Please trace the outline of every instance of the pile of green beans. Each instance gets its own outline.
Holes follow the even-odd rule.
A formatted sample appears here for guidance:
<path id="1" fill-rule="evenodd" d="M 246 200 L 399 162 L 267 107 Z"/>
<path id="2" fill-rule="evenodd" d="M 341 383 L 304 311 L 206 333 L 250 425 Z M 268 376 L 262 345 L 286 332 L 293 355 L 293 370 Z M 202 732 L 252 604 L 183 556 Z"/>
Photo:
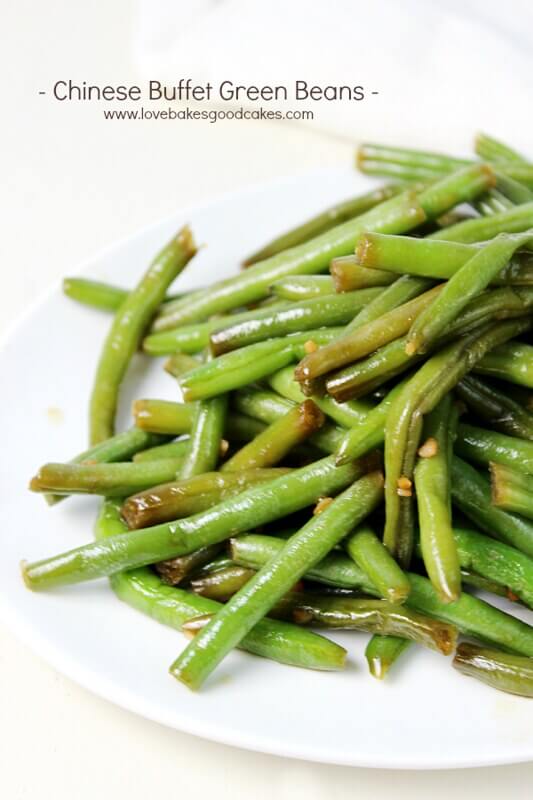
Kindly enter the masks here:
<path id="1" fill-rule="evenodd" d="M 243 260 L 244 271 L 187 294 L 171 285 L 196 252 L 191 232 L 185 227 L 158 255 L 132 291 L 81 277 L 64 280 L 66 297 L 114 315 L 103 347 L 90 400 L 90 447 L 74 457 L 41 465 L 29 485 L 51 504 L 78 493 L 102 496 L 95 539 L 66 552 L 22 563 L 22 579 L 34 592 L 105 577 L 119 598 L 156 620 L 186 633 L 192 639 L 169 667 L 171 674 L 189 688 L 199 689 L 232 648 L 241 648 L 280 663 L 322 670 L 343 670 L 348 652 L 311 628 L 348 630 L 373 676 L 381 681 L 408 647 L 422 645 L 453 658 L 456 670 L 506 692 L 533 697 L 533 349 L 529 341 L 533 304 L 533 165 L 506 144 L 482 133 L 476 138 L 474 159 L 366 144 L 356 158 L 363 172 L 398 180 L 331 207 L 266 244 Z M 167 356 L 168 397 L 139 397 L 132 406 L 133 427 L 119 434 L 114 429 L 120 386 L 136 349 L 152 357 Z"/>

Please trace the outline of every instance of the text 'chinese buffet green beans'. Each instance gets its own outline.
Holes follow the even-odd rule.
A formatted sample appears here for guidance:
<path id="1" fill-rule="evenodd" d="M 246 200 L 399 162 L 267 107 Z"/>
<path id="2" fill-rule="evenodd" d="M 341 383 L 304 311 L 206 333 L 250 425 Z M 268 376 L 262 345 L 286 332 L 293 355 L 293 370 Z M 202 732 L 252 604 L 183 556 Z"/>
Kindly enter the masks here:
<path id="1" fill-rule="evenodd" d="M 496 688 L 525 697 L 533 696 L 533 350 L 530 339 L 533 316 L 533 164 L 504 142 L 479 133 L 472 153 L 463 157 L 380 145 L 362 145 L 357 158 L 361 170 L 393 180 L 321 211 L 289 229 L 235 265 L 235 273 L 196 290 L 183 292 L 179 276 L 197 250 L 187 225 L 160 251 L 132 291 L 89 278 L 65 278 L 64 294 L 83 305 L 107 311 L 114 316 L 99 359 L 90 402 L 90 447 L 75 455 L 59 453 L 37 470 L 29 485 L 52 505 L 71 494 L 103 495 L 94 542 L 88 526 L 86 543 L 50 557 L 21 564 L 26 586 L 35 591 L 107 577 L 116 595 L 139 611 L 193 638 L 169 669 L 187 687 L 198 689 L 235 646 L 283 664 L 322 670 L 351 669 L 352 659 L 366 664 L 371 675 L 382 680 L 403 653 L 405 662 L 417 644 L 455 656 L 450 681 L 464 673 Z M 146 381 L 133 394 L 130 427 L 115 433 L 121 385 L 135 354 L 127 389 L 137 386 L 144 364 L 160 374 L 165 394 L 152 394 Z M 312 630 L 348 630 L 349 651 Z M 356 631 L 373 634 L 365 650 Z M 485 601 L 471 593 L 479 589 L 496 600 Z M 194 259 L 187 271 L 196 287 Z M 208 253 L 220 252 L 216 235 Z M 473 641 L 456 643 L 458 633 Z M 503 600 L 511 612 L 496 607 Z"/>

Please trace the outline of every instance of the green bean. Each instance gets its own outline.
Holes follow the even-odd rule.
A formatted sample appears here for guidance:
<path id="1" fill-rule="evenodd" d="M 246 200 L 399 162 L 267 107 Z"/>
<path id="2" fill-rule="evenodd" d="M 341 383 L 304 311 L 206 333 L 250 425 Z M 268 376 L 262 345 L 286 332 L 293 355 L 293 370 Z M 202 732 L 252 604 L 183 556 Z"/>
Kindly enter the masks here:
<path id="1" fill-rule="evenodd" d="M 174 479 L 182 463 L 181 457 L 141 463 L 121 462 L 93 464 L 51 463 L 43 465 L 31 480 L 29 487 L 34 492 L 53 492 L 59 494 L 95 494 L 113 497 L 122 497 Z"/>
<path id="2" fill-rule="evenodd" d="M 527 163 L 526 159 L 502 142 L 484 133 L 478 133 L 475 139 L 475 151 L 480 158 L 490 161 L 498 162 L 500 161 L 511 162 Z"/>
<path id="3" fill-rule="evenodd" d="M 210 337 L 211 350 L 216 356 L 235 349 L 262 341 L 308 330 L 313 330 L 327 325 L 331 327 L 346 324 L 353 319 L 357 311 L 361 310 L 381 292 L 381 288 L 371 288 L 353 292 L 338 294 L 333 294 L 302 301 L 289 307 L 278 310 L 267 309 L 255 312 L 253 318 L 245 322 L 232 323 L 229 319 L 225 328 L 212 333 Z"/>
<path id="4" fill-rule="evenodd" d="M 522 601 L 526 605 L 533 609 L 533 559 L 515 548 L 473 530 L 455 526 L 453 532 L 459 558 L 462 569 L 474 571 L 477 575 L 504 586 L 508 595 L 509 591 Z"/>
<path id="5" fill-rule="evenodd" d="M 334 205 L 293 229 L 281 235 L 247 258 L 242 264 L 246 267 L 264 260 L 303 243 L 329 230 L 340 223 L 353 219 L 401 192 L 402 187 L 394 184 L 380 187 L 360 196 L 354 197 Z"/>
<path id="6" fill-rule="evenodd" d="M 70 298 L 85 305 L 99 309 L 109 311 L 116 311 L 128 296 L 128 291 L 110 284 L 94 280 L 76 277 L 72 277 L 63 279 L 63 293 Z"/>
<path id="7" fill-rule="evenodd" d="M 340 646 L 313 632 L 285 622 L 266 619 L 259 622 L 240 643 L 240 647 L 250 652 L 279 662 L 302 667 L 327 670 L 343 669 L 347 652 Z M 214 601 L 191 594 L 181 589 L 165 585 L 149 568 L 141 568 L 133 571 L 113 574 L 110 581 L 113 591 L 123 601 L 161 623 L 179 630 L 188 619 L 199 614 L 216 613 L 221 606 Z M 104 504 L 97 526 L 97 538 L 104 543 L 106 538 L 122 533 L 125 527 L 120 520 L 118 506 L 109 502 Z"/>
<path id="8" fill-rule="evenodd" d="M 418 196 L 419 202 L 429 219 L 438 217 L 451 208 L 464 202 L 470 201 L 495 185 L 496 178 L 491 167 L 484 164 L 474 164 L 463 166 L 457 164 L 449 175 L 444 176 L 424 189 Z"/>
<path id="9" fill-rule="evenodd" d="M 468 643 L 461 643 L 458 648 L 452 665 L 461 673 L 475 678 L 495 688 L 505 692 L 525 697 L 533 697 L 533 659 L 501 652 L 501 651 L 484 648 Z"/>
<path id="10" fill-rule="evenodd" d="M 144 352 L 152 356 L 159 356 L 176 353 L 176 351 L 187 354 L 194 354 L 200 352 L 209 345 L 210 335 L 237 323 L 253 323 L 258 313 L 271 314 L 278 309 L 287 308 L 287 302 L 277 302 L 260 312 L 256 309 L 212 319 L 205 322 L 174 327 L 150 334 L 145 337 L 142 344 Z"/>
<path id="11" fill-rule="evenodd" d="M 533 627 L 518 619 L 465 592 L 454 603 L 442 603 L 428 579 L 409 571 L 407 575 L 412 588 L 404 605 L 429 616 L 435 617 L 456 626 L 463 633 L 522 655 L 533 656 Z M 362 590 L 367 594 L 378 594 L 364 574 L 352 560 L 339 553 L 332 553 L 325 559 L 315 564 L 304 577 L 328 584 L 333 583 Z M 273 536 L 248 535 L 231 539 L 231 556 L 237 563 L 257 569 L 278 556 L 286 543 Z"/>
<path id="12" fill-rule="evenodd" d="M 330 265 L 330 271 L 336 292 L 344 292 L 367 288 L 374 286 L 387 286 L 394 282 L 396 278 L 389 271 L 377 269 L 369 269 L 359 264 L 355 256 L 351 255 L 333 259 Z"/>
<path id="13" fill-rule="evenodd" d="M 445 347 L 427 361 L 410 380 L 391 406 L 385 429 L 385 465 L 387 480 L 385 495 L 387 515 L 383 542 L 404 566 L 409 563 L 413 541 L 412 501 L 410 496 L 399 496 L 400 479 L 411 480 L 422 427 L 423 415 L 431 411 L 445 394 L 450 391 L 488 350 L 528 329 L 530 321 L 521 319 L 499 323 L 476 330 Z"/>
<path id="14" fill-rule="evenodd" d="M 428 238 L 455 242 L 472 243 L 485 241 L 494 238 L 501 233 L 506 233 L 510 234 L 523 232 L 533 227 L 533 201 L 488 217 L 484 217 L 467 220 L 452 226 L 431 233 Z"/>
<path id="15" fill-rule="evenodd" d="M 475 369 L 477 373 L 504 380 L 533 389 L 533 346 L 517 342 L 509 342 L 495 349 L 488 354 L 477 364 Z"/>
<path id="16" fill-rule="evenodd" d="M 222 472 L 232 472 L 236 470 L 249 469 L 273 466 L 278 463 L 298 445 L 304 441 L 313 433 L 321 427 L 324 421 L 324 416 L 316 404 L 311 400 L 307 400 L 299 405 L 289 410 L 281 417 L 271 424 L 257 437 L 232 456 L 222 467 Z"/>
<path id="17" fill-rule="evenodd" d="M 389 312 L 309 354 L 301 361 L 295 371 L 295 376 L 298 381 L 317 378 L 366 356 L 388 343 L 407 333 L 416 318 L 431 305 L 443 287 L 437 286 L 412 300 L 395 308 Z"/>
<path id="18" fill-rule="evenodd" d="M 376 679 L 381 680 L 385 677 L 391 667 L 397 660 L 402 653 L 409 647 L 411 643 L 408 639 L 404 639 L 396 636 L 374 634 L 371 638 L 365 650 L 365 654 L 370 674 Z"/>
<path id="19" fill-rule="evenodd" d="M 306 275 L 302 276 L 290 276 L 275 282 L 270 289 L 274 295 L 284 300 L 289 300 L 294 301 L 311 299 L 321 296 L 334 294 L 336 290 L 331 277 L 326 275 Z M 359 288 L 368 288 L 366 287 L 356 287 Z"/>
<path id="20" fill-rule="evenodd" d="M 346 328 L 343 335 L 350 334 L 398 307 L 417 297 L 430 288 L 434 283 L 428 279 L 405 275 L 386 288 L 358 314 Z"/>
<path id="21" fill-rule="evenodd" d="M 519 205 L 533 200 L 533 191 L 522 183 L 513 178 L 508 175 L 503 174 L 497 171 L 496 174 L 497 180 L 495 192 L 510 204 L 509 207 L 512 205 Z"/>
<path id="22" fill-rule="evenodd" d="M 228 498 L 238 494 L 251 486 L 271 481 L 287 472 L 287 469 L 248 469 L 225 474 L 210 472 L 184 479 L 151 486 L 146 490 L 132 495 L 125 501 L 121 512 L 130 529 L 145 528 L 188 516 L 206 510 Z"/>
<path id="23" fill-rule="evenodd" d="M 455 450 L 461 457 L 482 465 L 487 465 L 491 462 L 496 462 L 511 468 L 522 470 L 527 473 L 533 475 L 533 443 L 493 431 L 461 423 L 458 427 L 458 433 L 455 445 Z"/>
<path id="24" fill-rule="evenodd" d="M 190 588 L 195 594 L 222 602 L 226 602 L 250 580 L 255 575 L 255 571 L 250 569 L 241 567 L 237 565 L 233 565 L 190 581 Z"/>
<path id="25" fill-rule="evenodd" d="M 396 604 L 404 602 L 410 591 L 409 581 L 405 574 L 369 526 L 363 525 L 345 540 L 344 546 L 348 554 L 368 577 L 381 596 L 390 602 Z M 386 630 L 380 633 L 388 633 Z"/>
<path id="26" fill-rule="evenodd" d="M 359 264 L 370 270 L 376 269 L 379 275 L 386 270 L 396 273 L 424 276 L 430 278 L 448 280 L 471 258 L 487 245 L 483 244 L 472 244 L 428 238 L 420 239 L 411 237 L 369 233 L 362 233 L 359 238 L 356 249 L 356 258 Z M 533 270 L 531 266 L 531 255 L 527 253 L 519 253 L 512 256 L 510 262 L 492 281 L 493 285 L 503 284 L 530 285 L 533 281 Z"/>
<path id="27" fill-rule="evenodd" d="M 383 479 L 381 473 L 371 473 L 357 481 L 332 502 L 320 515 L 314 517 L 304 527 L 288 540 L 280 554 L 264 567 L 219 611 L 215 617 L 195 638 L 170 667 L 170 672 L 190 688 L 198 688 L 229 651 L 239 643 L 246 634 L 286 593 L 304 573 L 333 547 L 359 522 L 374 508 L 381 498 Z"/>
<path id="28" fill-rule="evenodd" d="M 377 230 L 393 233 L 406 232 L 424 221 L 425 215 L 419 204 L 413 191 L 407 191 L 382 203 L 378 206 L 353 220 L 341 224 L 306 242 L 256 264 L 237 276 L 220 281 L 206 289 L 188 295 L 186 303 L 179 301 L 167 309 L 166 315 L 155 322 L 154 329 L 161 330 L 205 319 L 213 314 L 253 303 L 267 296 L 270 286 L 277 280 L 290 275 L 315 274 L 326 270 L 332 258 L 349 254 L 354 248 L 357 235 L 363 230 Z"/>
<path id="29" fill-rule="evenodd" d="M 462 568 L 461 571 L 461 575 L 463 584 L 467 585 L 480 590 L 485 591 L 510 600 L 514 600 L 514 596 L 510 595 L 508 588 L 498 582 L 486 578 L 470 570 Z"/>
<path id="30" fill-rule="evenodd" d="M 108 463 L 127 460 L 145 449 L 163 442 L 167 441 L 167 437 L 143 431 L 137 428 L 132 428 L 124 432 L 116 435 L 75 456 L 69 463 L 79 464 L 88 463 Z M 47 504 L 52 505 L 65 499 L 66 495 L 44 494 Z"/>
<path id="31" fill-rule="evenodd" d="M 314 396 L 314 401 L 323 413 L 344 427 L 351 427 L 363 420 L 372 408 L 372 404 L 367 401 L 351 401 L 342 405 L 332 398 Z M 299 384 L 294 379 L 294 370 L 290 367 L 278 371 L 269 377 L 269 383 L 272 388 L 281 395 L 296 402 L 300 402 L 306 398 L 302 393 Z"/>
<path id="32" fill-rule="evenodd" d="M 179 473 L 181 479 L 189 478 L 216 469 L 221 453 L 222 440 L 226 419 L 228 400 L 227 395 L 221 395 L 210 399 L 198 401 L 195 407 L 192 421 L 190 437 L 190 447 Z"/>
<path id="33" fill-rule="evenodd" d="M 483 381 L 473 376 L 466 376 L 456 387 L 457 394 L 471 409 L 494 428 L 502 433 L 528 440 L 533 440 L 533 415 L 525 409 L 508 394 L 500 391 L 493 385 Z"/>
<path id="34" fill-rule="evenodd" d="M 155 570 L 164 583 L 175 586 L 179 584 L 186 578 L 196 573 L 200 570 L 213 562 L 213 560 L 218 558 L 223 546 L 222 543 L 201 548 L 187 555 L 160 562 L 154 565 Z"/>
<path id="35" fill-rule="evenodd" d="M 489 216 L 512 208 L 515 204 L 510 200 L 496 188 L 492 188 L 471 203 L 477 212 L 483 216 Z M 521 184 L 515 184 L 524 188 L 524 191 L 529 193 L 529 190 Z M 529 195 L 528 200 L 531 200 L 533 196 Z"/>
<path id="36" fill-rule="evenodd" d="M 455 455 L 452 461 L 452 500 L 455 506 L 459 509 L 480 528 L 491 536 L 516 548 L 527 555 L 533 558 L 533 523 L 525 518 L 498 508 L 491 503 L 491 490 L 489 482 L 471 466 Z"/>
<path id="37" fill-rule="evenodd" d="M 115 316 L 101 353 L 94 381 L 90 404 L 90 436 L 91 444 L 96 444 L 113 435 L 115 415 L 120 385 L 132 356 L 135 352 L 146 327 L 163 298 L 167 288 L 174 279 L 183 269 L 196 252 L 196 247 L 190 230 L 186 227 L 157 255 L 138 285 L 121 305 Z"/>
<path id="38" fill-rule="evenodd" d="M 133 463 L 140 463 L 168 458 L 184 458 L 189 448 L 189 441 L 187 436 L 185 438 L 143 450 L 133 455 Z"/>
<path id="39" fill-rule="evenodd" d="M 226 500 L 212 508 L 185 519 L 135 531 L 115 537 L 102 544 L 89 544 L 51 558 L 29 564 L 24 562 L 22 569 L 24 580 L 29 588 L 38 589 L 88 580 L 186 554 L 206 545 L 218 543 L 228 537 L 285 516 L 315 503 L 319 497 L 333 495 L 345 488 L 360 474 L 360 466 L 354 463 L 336 468 L 331 456 L 264 484 L 250 488 L 235 497 Z"/>
<path id="40" fill-rule="evenodd" d="M 359 458 L 369 451 L 382 445 L 385 437 L 385 426 L 390 408 L 395 399 L 403 389 L 405 381 L 393 388 L 377 406 L 368 413 L 366 417 L 352 427 L 344 436 L 336 453 L 336 463 L 340 465 L 346 463 L 355 458 Z"/>
<path id="41" fill-rule="evenodd" d="M 241 389 L 233 395 L 233 401 L 235 408 L 243 413 L 260 420 L 268 424 L 272 424 L 294 406 L 296 401 L 281 396 L 277 393 L 258 389 Z M 322 427 L 311 436 L 309 442 L 319 450 L 328 453 L 332 453 L 336 451 L 344 434 L 344 431 L 328 422 L 325 422 Z M 287 377 L 287 383 L 291 386 L 289 390 L 292 395 L 292 376 L 290 385 Z M 302 396 L 300 392 L 298 398 Z"/>
<path id="42" fill-rule="evenodd" d="M 176 435 L 190 431 L 194 410 L 192 406 L 178 402 L 155 399 L 139 399 L 134 402 L 133 413 L 135 424 L 140 429 L 154 433 Z"/>
<path id="43" fill-rule="evenodd" d="M 459 315 L 469 301 L 481 293 L 508 262 L 516 249 L 530 241 L 530 233 L 519 236 L 509 236 L 501 234 L 472 257 L 456 274 L 452 276 L 434 301 L 415 318 L 409 331 L 406 348 L 410 355 L 420 352 L 424 353 Z"/>
<path id="44" fill-rule="evenodd" d="M 519 513 L 529 519 L 533 519 L 533 475 L 526 475 L 519 471 L 497 463 L 491 463 L 491 488 L 493 505 L 506 511 Z"/>
<path id="45" fill-rule="evenodd" d="M 419 458 L 415 467 L 414 476 L 417 498 L 421 548 L 422 556 L 427 573 L 440 599 L 446 603 L 455 601 L 461 593 L 461 579 L 459 559 L 452 529 L 450 472 L 451 468 L 451 459 L 457 419 L 457 410 L 453 407 L 451 395 L 446 395 L 428 415 L 424 423 L 423 438 L 430 447 L 424 446 L 419 452 Z"/>
<path id="46" fill-rule="evenodd" d="M 198 366 L 200 361 L 189 355 L 184 353 L 178 352 L 171 355 L 164 364 L 165 371 L 173 377 L 177 378 L 186 372 Z"/>

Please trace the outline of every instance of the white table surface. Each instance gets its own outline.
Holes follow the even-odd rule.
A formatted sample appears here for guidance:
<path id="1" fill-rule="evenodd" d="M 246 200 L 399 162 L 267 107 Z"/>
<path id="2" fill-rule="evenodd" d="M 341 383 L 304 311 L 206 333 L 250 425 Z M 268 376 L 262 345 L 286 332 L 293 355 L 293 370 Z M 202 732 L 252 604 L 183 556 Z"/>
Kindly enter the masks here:
<path id="1" fill-rule="evenodd" d="M 17 4 L 1 0 L 4 22 L 2 28 L 3 123 L 1 129 L 2 205 L 0 335 L 42 291 L 100 248 L 185 204 L 204 200 L 237 187 L 322 166 L 349 163 L 352 153 L 348 144 L 302 128 L 283 127 L 268 123 L 187 124 L 177 130 L 172 124 L 107 123 L 93 107 L 61 107 L 38 95 L 38 89 L 62 77 L 116 82 L 136 79 L 127 50 L 132 8 L 130 1 L 74 3 L 63 0 L 18 0 Z M 154 791 L 200 799 L 215 791 L 218 799 L 243 797 L 316 800 L 342 798 L 352 793 L 361 798 L 431 798 L 467 797 L 500 798 L 503 792 L 517 800 L 531 796 L 533 764 L 448 772 L 387 772 L 316 765 L 245 752 L 194 738 L 140 719 L 92 695 L 61 676 L 19 642 L 13 632 L 0 625 L 0 796 L 10 800 L 35 796 L 57 800 L 108 797 L 146 800 Z"/>

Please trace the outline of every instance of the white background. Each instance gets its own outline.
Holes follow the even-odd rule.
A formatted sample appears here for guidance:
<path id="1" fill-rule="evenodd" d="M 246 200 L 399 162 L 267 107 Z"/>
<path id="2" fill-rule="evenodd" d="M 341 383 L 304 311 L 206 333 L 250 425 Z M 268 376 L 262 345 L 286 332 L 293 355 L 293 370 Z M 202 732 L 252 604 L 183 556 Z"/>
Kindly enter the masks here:
<path id="1" fill-rule="evenodd" d="M 62 77 L 114 83 L 136 80 L 128 49 L 133 4 L 127 1 L 74 3 L 63 0 L 3 2 L 1 33 L 2 114 L 0 156 L 2 231 L 0 238 L 0 333 L 44 290 L 96 250 L 183 205 L 210 199 L 213 195 L 273 177 L 304 172 L 322 166 L 350 163 L 352 143 L 313 130 L 265 123 L 188 123 L 177 127 L 169 123 L 107 123 L 93 106 L 61 107 L 37 93 Z M 507 794 L 518 800 L 531 796 L 533 765 L 443 773 L 382 772 L 315 765 L 244 752 L 193 738 L 142 720 L 95 697 L 60 676 L 19 643 L 13 633 L 0 626 L 0 796 L 13 800 L 36 796 L 43 798 L 146 798 L 155 793 L 201 798 L 216 791 L 218 800 L 241 797 L 318 800 L 344 798 L 353 793 L 362 798 L 444 798 L 482 795 L 487 800 Z M 17 531 L 2 531 L 2 535 L 17 535 Z"/>

